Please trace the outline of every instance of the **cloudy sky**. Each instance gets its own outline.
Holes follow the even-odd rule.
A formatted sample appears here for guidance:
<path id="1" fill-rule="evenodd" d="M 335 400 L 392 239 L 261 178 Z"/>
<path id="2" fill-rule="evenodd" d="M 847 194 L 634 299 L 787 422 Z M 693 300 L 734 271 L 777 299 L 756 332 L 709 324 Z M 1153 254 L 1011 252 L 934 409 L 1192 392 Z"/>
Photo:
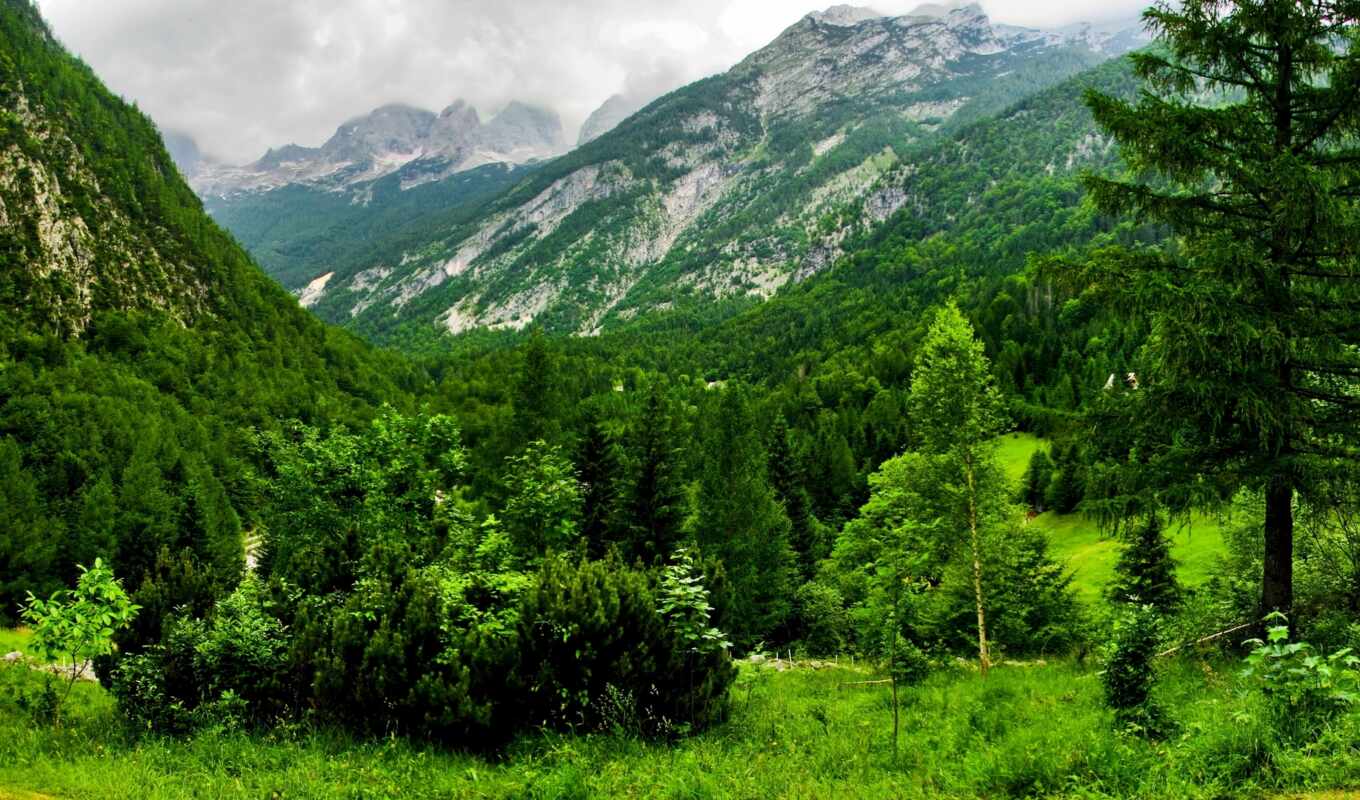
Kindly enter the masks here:
<path id="1" fill-rule="evenodd" d="M 188 133 L 209 153 L 239 164 L 255 159 L 270 146 L 288 143 L 321 144 L 342 121 L 389 102 L 404 102 L 438 111 L 456 98 L 466 98 L 487 118 L 512 98 L 545 105 L 559 111 L 570 139 L 586 116 L 612 93 L 630 91 L 651 97 L 732 65 L 808 12 L 831 4 L 814 0 L 229 0 L 38 0 L 59 38 L 93 67 L 112 89 L 135 101 L 164 128 Z M 983 0 L 982 4 L 995 21 L 1038 26 L 1134 17 L 1147 0 Z M 884 13 L 906 13 L 917 0 L 888 0 L 867 4 Z"/>

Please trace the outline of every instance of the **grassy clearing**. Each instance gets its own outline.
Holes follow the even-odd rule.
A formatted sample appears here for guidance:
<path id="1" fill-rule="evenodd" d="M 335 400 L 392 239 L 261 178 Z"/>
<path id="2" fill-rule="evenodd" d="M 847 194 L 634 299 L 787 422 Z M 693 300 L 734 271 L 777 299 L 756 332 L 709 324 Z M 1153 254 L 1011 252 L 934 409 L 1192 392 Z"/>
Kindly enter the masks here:
<path id="1" fill-rule="evenodd" d="M 1048 449 L 1049 445 L 1047 441 L 1029 433 L 1014 432 L 997 437 L 997 456 L 1010 484 L 1019 489 L 1024 474 L 1034 453 L 1040 449 Z"/>
<path id="2" fill-rule="evenodd" d="M 26 628 L 10 629 L 0 628 L 0 656 L 15 651 L 27 654 L 31 635 Z"/>
<path id="3" fill-rule="evenodd" d="M 1046 512 L 1030 521 L 1048 534 L 1052 556 L 1066 563 L 1074 573 L 1074 587 L 1081 598 L 1088 602 L 1098 601 L 1112 578 L 1120 547 L 1119 542 L 1103 534 L 1095 521 L 1080 514 L 1061 514 Z M 1185 585 L 1194 586 L 1206 580 L 1223 543 L 1222 526 L 1231 522 L 1211 515 L 1195 514 L 1187 523 L 1174 525 L 1168 533 L 1172 540 L 1172 553 L 1179 563 L 1178 576 Z M 1048 448 L 1048 442 L 1031 434 L 1016 432 L 997 437 L 997 454 L 1007 478 L 1018 489 L 1033 452 Z"/>
<path id="4" fill-rule="evenodd" d="M 1114 567 L 1120 548 L 1118 541 L 1102 533 L 1095 521 L 1080 514 L 1062 515 L 1047 511 L 1030 521 L 1048 535 L 1053 556 L 1066 564 L 1074 573 L 1074 587 L 1082 599 L 1091 602 L 1099 600 L 1105 588 L 1114 577 Z M 1179 563 L 1178 576 L 1187 587 L 1197 585 L 1207 579 L 1217 557 L 1223 550 L 1222 526 L 1229 523 L 1212 516 L 1195 514 L 1188 524 L 1173 526 L 1168 533 L 1172 541 L 1172 553 Z"/>
<path id="5" fill-rule="evenodd" d="M 966 669 L 946 670 L 904 691 L 899 751 L 893 757 L 889 695 L 885 687 L 844 687 L 868 675 L 845 667 L 784 672 L 744 664 L 729 723 L 671 747 L 619 736 L 547 734 L 520 739 L 498 760 L 462 754 L 397 738 L 363 742 L 332 731 L 297 728 L 258 735 L 218 731 L 185 738 L 132 738 L 121 728 L 107 695 L 96 686 L 80 686 L 70 719 L 60 731 L 34 725 L 12 700 L 14 688 L 39 680 L 28 670 L 0 669 L 0 797 L 27 797 L 25 791 L 63 798 L 465 798 L 775 798 L 1118 797 L 1251 798 L 1360 785 L 1360 718 L 1345 718 L 1332 736 L 1307 752 L 1276 750 L 1252 719 L 1252 703 L 1237 692 L 1234 664 L 1180 662 L 1170 667 L 1163 694 L 1183 733 L 1161 745 L 1113 734 L 1091 669 L 1071 663 L 1001 667 L 985 682 Z"/>

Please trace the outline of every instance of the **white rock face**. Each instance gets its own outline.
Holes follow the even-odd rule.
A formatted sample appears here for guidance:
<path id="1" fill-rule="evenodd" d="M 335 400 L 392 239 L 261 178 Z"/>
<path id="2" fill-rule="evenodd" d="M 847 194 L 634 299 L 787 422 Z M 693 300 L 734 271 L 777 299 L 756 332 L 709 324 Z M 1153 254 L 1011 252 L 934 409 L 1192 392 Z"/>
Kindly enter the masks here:
<path id="1" fill-rule="evenodd" d="M 320 299 L 325 290 L 326 286 L 336 273 L 332 271 L 318 277 L 310 282 L 297 293 L 299 304 L 309 308 L 315 305 Z"/>

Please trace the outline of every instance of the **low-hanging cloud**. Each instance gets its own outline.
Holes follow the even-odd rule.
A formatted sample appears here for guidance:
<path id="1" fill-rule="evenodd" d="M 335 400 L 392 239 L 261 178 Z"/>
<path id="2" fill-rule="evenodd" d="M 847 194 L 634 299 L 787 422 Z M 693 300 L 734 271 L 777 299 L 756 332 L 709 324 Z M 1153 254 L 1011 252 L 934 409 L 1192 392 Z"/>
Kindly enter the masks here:
<path id="1" fill-rule="evenodd" d="M 105 0 L 39 0 L 59 39 L 87 61 L 114 90 L 135 101 L 165 129 L 189 133 L 207 153 L 238 163 L 255 159 L 268 147 L 291 142 L 313 145 L 325 140 L 341 122 L 388 102 L 402 102 L 437 110 L 462 97 L 488 116 L 513 99 L 545 105 L 561 113 L 570 138 L 583 119 L 612 93 L 651 97 L 730 66 L 820 4 L 803 0 L 433 0 Z M 993 0 L 982 4 L 997 21 L 1044 26 L 1133 15 L 1146 3 L 1126 0 Z M 895 0 L 867 4 L 886 13 L 904 13 L 917 3 Z"/>

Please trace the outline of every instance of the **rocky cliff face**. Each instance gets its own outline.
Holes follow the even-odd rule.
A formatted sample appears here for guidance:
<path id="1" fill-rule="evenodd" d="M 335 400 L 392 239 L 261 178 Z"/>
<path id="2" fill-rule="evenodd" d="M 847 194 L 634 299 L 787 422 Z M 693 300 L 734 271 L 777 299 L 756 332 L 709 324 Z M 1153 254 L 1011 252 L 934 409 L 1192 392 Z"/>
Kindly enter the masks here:
<path id="1" fill-rule="evenodd" d="M 484 124 L 475 109 L 460 99 L 439 113 L 400 104 L 385 105 L 341 125 L 321 147 L 304 147 L 292 144 L 269 150 L 260 160 L 245 166 L 227 166 L 198 158 L 187 162 L 177 159 L 196 191 L 205 198 L 228 197 L 242 193 L 260 193 L 292 185 L 316 187 L 330 191 L 347 191 L 404 170 L 410 173 L 402 182 L 407 188 L 491 163 L 520 164 L 557 155 L 566 150 L 560 120 L 554 112 L 514 101 Z"/>
<path id="2" fill-rule="evenodd" d="M 1090 37 L 993 25 L 977 5 L 925 7 L 897 18 L 845 5 L 809 15 L 726 73 L 685 87 L 628 116 L 617 102 L 609 114 L 628 118 L 582 146 L 536 171 L 473 217 L 429 230 L 413 244 L 348 269 L 321 269 L 305 277 L 316 313 L 378 336 L 412 321 L 454 334 L 476 327 L 520 328 L 532 322 L 585 335 L 650 312 L 726 297 L 762 298 L 835 262 L 844 238 L 921 200 L 903 187 L 915 154 L 928 143 L 1104 60 L 1110 53 L 1094 49 Z M 610 120 L 602 107 L 600 127 Z"/>

